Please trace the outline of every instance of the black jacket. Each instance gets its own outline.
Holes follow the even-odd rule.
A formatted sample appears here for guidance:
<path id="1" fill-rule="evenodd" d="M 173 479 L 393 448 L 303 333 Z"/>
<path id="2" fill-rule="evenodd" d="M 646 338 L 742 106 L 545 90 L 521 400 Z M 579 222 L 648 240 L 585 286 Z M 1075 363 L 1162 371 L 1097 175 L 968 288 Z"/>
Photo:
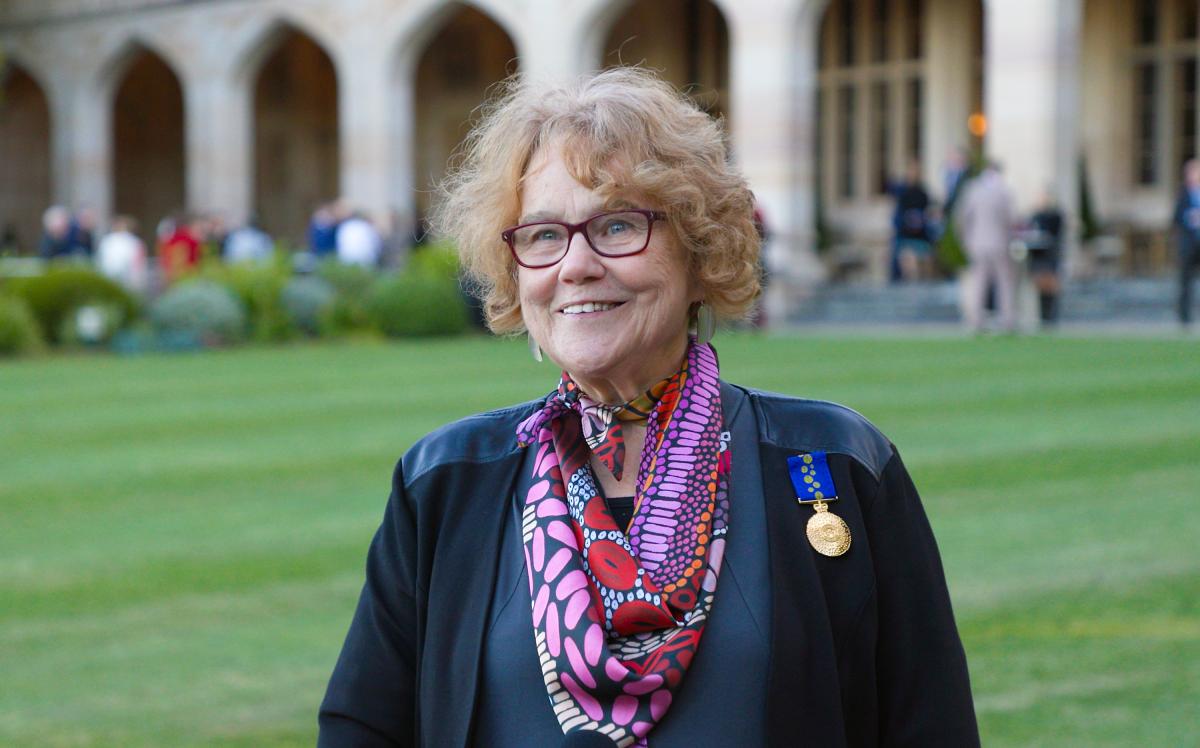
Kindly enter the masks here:
<path id="1" fill-rule="evenodd" d="M 1191 191 L 1184 185 L 1179 191 L 1173 213 L 1173 226 L 1178 232 L 1178 240 L 1187 247 L 1200 242 L 1200 228 L 1192 225 L 1189 220 L 1190 211 L 1200 209 L 1200 204 L 1194 204 Z"/>
<path id="2" fill-rule="evenodd" d="M 976 746 L 979 742 L 964 653 L 956 630 L 938 551 L 916 491 L 893 445 L 857 413 L 836 405 L 722 385 L 722 399 L 750 397 L 758 427 L 772 584 L 771 671 L 763 691 L 772 746 Z M 458 746 L 470 744 L 482 650 L 507 503 L 523 457 L 515 439 L 515 426 L 542 403 L 534 402 L 457 421 L 420 440 L 398 463 L 385 516 L 369 550 L 364 589 L 320 712 L 320 746 Z M 850 526 L 854 545 L 843 557 L 825 558 L 809 548 L 804 530 L 812 509 L 797 505 L 786 467 L 787 456 L 825 449 L 840 500 L 829 506 Z"/>

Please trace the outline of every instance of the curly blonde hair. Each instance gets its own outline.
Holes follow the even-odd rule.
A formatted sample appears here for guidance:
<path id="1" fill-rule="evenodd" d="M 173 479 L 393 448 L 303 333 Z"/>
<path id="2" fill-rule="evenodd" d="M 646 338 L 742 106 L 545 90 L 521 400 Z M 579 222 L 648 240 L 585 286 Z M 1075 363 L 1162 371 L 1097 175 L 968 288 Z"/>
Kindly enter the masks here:
<path id="1" fill-rule="evenodd" d="M 518 222 L 522 181 L 533 155 L 548 142 L 560 147 L 569 172 L 578 181 L 614 204 L 635 198 L 667 214 L 669 225 L 688 258 L 688 269 L 719 318 L 733 319 L 745 316 L 760 291 L 759 238 L 753 219 L 753 196 L 739 170 L 730 161 L 722 122 L 711 118 L 669 84 L 644 68 L 618 67 L 579 78 L 571 83 L 549 85 L 512 77 L 501 84 L 496 94 L 482 108 L 482 117 L 455 156 L 448 175 L 439 187 L 440 199 L 430 219 L 434 232 L 456 243 L 463 265 L 484 305 L 489 327 L 498 334 L 523 331 L 516 265 L 500 236 L 502 230 Z"/>

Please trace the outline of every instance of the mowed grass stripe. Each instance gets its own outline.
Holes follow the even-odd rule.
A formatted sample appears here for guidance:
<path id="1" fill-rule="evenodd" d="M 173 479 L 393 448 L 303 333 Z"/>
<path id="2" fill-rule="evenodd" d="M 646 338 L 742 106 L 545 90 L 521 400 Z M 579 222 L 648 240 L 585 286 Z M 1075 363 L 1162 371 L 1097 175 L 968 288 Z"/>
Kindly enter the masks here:
<path id="1" fill-rule="evenodd" d="M 394 461 L 416 438 L 451 419 L 535 397 L 554 385 L 554 369 L 531 362 L 521 342 L 478 339 L 390 345 L 371 342 L 248 349 L 182 357 L 73 357 L 0 364 L 0 661 L 7 683 L 0 695 L 0 745 L 301 745 L 313 742 L 315 710 L 361 584 L 363 553 L 380 518 Z M 1194 715 L 1200 587 L 1197 445 L 1200 437 L 1200 347 L 1185 340 L 930 339 L 886 340 L 722 335 L 717 341 L 724 373 L 732 381 L 797 395 L 840 401 L 864 413 L 896 441 L 917 481 L 939 539 L 970 661 L 986 745 L 1115 745 L 1200 743 Z"/>

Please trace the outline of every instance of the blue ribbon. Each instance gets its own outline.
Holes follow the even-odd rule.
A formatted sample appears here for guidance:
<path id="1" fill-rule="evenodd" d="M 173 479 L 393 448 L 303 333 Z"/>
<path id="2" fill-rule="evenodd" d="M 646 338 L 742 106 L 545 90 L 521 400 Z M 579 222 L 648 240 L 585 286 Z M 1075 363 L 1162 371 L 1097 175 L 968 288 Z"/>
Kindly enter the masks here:
<path id="1" fill-rule="evenodd" d="M 801 502 L 831 501 L 837 499 L 837 494 L 828 465 L 825 451 L 815 451 L 810 453 L 789 457 L 787 461 L 789 473 L 796 493 L 797 500 Z"/>

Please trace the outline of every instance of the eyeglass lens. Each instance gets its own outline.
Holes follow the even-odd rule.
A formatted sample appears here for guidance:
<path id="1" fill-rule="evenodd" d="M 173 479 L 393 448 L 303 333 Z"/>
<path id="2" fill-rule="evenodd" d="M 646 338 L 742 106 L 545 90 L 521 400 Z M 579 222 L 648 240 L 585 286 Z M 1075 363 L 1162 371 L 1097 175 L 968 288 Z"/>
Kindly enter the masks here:
<path id="1" fill-rule="evenodd" d="M 644 214 L 633 212 L 620 212 L 597 216 L 585 223 L 584 232 L 589 243 L 598 251 L 607 255 L 619 255 L 636 253 L 644 249 L 648 241 L 650 221 Z M 554 262 L 565 253 L 570 238 L 568 228 L 564 224 L 547 222 L 524 226 L 513 232 L 512 246 L 523 262 L 537 264 Z"/>

